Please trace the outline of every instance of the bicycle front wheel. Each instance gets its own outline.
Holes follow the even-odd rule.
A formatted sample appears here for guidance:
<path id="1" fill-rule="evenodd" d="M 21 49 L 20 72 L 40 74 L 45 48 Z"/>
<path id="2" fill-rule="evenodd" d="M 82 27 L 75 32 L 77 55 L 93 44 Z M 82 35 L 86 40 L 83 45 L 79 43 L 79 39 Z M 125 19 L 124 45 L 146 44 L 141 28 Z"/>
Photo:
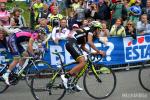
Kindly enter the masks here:
<path id="1" fill-rule="evenodd" d="M 52 68 L 50 68 L 46 70 L 41 70 L 37 73 L 35 77 L 32 77 L 31 86 L 31 92 L 33 96 L 36 100 L 47 100 L 51 99 L 55 100 L 59 100 L 64 97 L 65 93 L 65 90 L 62 84 L 62 82 L 61 78 L 56 75 L 55 73 L 57 73 L 57 70 Z"/>
<path id="2" fill-rule="evenodd" d="M 141 68 L 139 70 L 139 74 L 138 75 L 139 81 L 141 85 L 145 90 L 150 92 L 150 66 L 144 66 L 144 63 Z"/>
<path id="3" fill-rule="evenodd" d="M 91 98 L 100 99 L 104 99 L 108 97 L 112 94 L 115 89 L 116 85 L 116 77 L 114 72 L 109 68 L 102 66 L 101 66 L 95 71 L 97 72 L 94 72 L 90 70 L 88 70 L 85 74 L 83 79 L 83 83 L 85 90 L 89 96 L 93 97 Z M 94 73 L 97 73 L 98 77 L 96 77 Z"/>

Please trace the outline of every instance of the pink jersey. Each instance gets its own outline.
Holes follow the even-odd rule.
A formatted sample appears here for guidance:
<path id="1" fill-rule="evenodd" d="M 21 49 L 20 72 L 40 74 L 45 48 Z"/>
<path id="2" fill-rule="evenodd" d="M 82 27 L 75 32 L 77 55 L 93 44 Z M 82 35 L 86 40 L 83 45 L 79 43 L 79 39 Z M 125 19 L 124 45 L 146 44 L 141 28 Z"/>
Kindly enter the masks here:
<path id="1" fill-rule="evenodd" d="M 16 36 L 17 38 L 22 37 L 28 37 L 34 39 L 32 40 L 38 39 L 38 33 L 34 33 L 26 32 L 23 31 L 21 32 L 16 33 Z"/>

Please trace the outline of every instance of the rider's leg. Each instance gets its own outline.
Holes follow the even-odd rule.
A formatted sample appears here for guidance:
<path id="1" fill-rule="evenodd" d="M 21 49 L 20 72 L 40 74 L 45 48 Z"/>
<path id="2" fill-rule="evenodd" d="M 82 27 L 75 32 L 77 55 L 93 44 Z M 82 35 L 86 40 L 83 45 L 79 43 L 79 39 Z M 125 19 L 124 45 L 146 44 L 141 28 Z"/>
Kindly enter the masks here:
<path id="1" fill-rule="evenodd" d="M 4 79 L 6 84 L 9 85 L 10 85 L 9 80 L 9 76 L 14 67 L 18 64 L 19 60 L 19 58 L 14 58 L 14 60 L 12 62 L 9 66 L 6 72 L 6 74 L 5 72 L 2 76 Z"/>
<path id="2" fill-rule="evenodd" d="M 27 58 L 23 58 L 19 60 L 19 66 L 22 67 L 26 59 Z M 22 57 L 29 57 L 28 53 L 27 52 L 23 52 L 22 55 Z"/>
<path id="3" fill-rule="evenodd" d="M 85 57 L 84 56 L 80 56 L 76 61 L 80 63 L 78 64 L 69 71 L 68 73 L 73 76 L 73 75 L 77 75 L 78 73 L 79 72 L 84 68 L 85 64 Z"/>

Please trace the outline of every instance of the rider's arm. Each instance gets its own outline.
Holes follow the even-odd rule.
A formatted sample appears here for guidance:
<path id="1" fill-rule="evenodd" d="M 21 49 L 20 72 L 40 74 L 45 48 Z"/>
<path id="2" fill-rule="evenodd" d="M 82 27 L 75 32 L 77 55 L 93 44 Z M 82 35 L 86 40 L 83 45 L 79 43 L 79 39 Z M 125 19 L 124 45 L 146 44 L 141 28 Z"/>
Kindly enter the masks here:
<path id="1" fill-rule="evenodd" d="M 96 47 L 93 42 L 93 35 L 89 34 L 88 35 L 88 43 L 92 49 L 93 49 L 97 52 L 99 52 L 99 51 Z"/>
<path id="2" fill-rule="evenodd" d="M 90 52 L 85 46 L 85 44 L 81 44 L 81 46 L 82 50 L 83 50 L 88 53 Z"/>
<path id="3" fill-rule="evenodd" d="M 33 47 L 34 39 L 32 38 L 30 38 L 28 45 L 28 50 L 30 53 L 30 54 L 34 55 Z"/>

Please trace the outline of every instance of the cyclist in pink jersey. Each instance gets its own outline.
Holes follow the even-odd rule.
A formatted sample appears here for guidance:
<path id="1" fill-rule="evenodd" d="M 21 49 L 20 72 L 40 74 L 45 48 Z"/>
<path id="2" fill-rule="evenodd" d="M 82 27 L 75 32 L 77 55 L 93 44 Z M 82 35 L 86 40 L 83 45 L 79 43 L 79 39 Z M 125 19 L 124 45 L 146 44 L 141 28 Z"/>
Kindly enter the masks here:
<path id="1" fill-rule="evenodd" d="M 27 31 L 21 31 L 10 35 L 7 42 L 11 52 L 13 56 L 13 60 L 11 64 L 9 66 L 7 71 L 2 76 L 5 81 L 6 84 L 9 85 L 10 85 L 9 80 L 9 75 L 10 73 L 17 64 L 19 63 L 20 66 L 23 65 L 24 61 L 22 58 L 20 61 L 21 56 L 24 56 L 25 57 L 30 55 L 31 56 L 35 57 L 37 55 L 34 55 L 33 48 L 33 44 L 35 40 L 43 40 L 43 35 L 46 35 L 44 34 L 40 34 L 43 32 Z M 28 42 L 28 47 L 27 51 L 25 51 L 21 44 L 23 42 Z"/>

